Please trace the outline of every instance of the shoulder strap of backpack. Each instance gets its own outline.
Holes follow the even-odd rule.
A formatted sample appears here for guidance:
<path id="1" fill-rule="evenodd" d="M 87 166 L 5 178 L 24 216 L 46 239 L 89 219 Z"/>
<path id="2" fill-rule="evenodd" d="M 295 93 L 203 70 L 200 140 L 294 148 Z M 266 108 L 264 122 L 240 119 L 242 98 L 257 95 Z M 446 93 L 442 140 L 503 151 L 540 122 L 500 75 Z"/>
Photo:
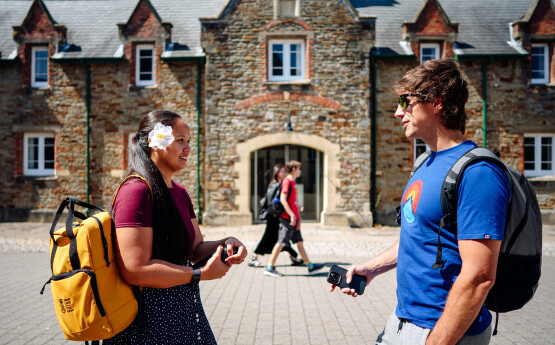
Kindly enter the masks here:
<path id="1" fill-rule="evenodd" d="M 436 261 L 432 267 L 435 269 L 443 267 L 441 240 L 440 239 L 441 231 L 444 227 L 457 237 L 457 218 L 458 190 L 462 175 L 467 167 L 478 161 L 489 161 L 494 163 L 501 167 L 507 176 L 508 180 L 511 181 L 507 168 L 500 158 L 488 149 L 477 147 L 468 151 L 455 162 L 447 174 L 443 182 L 441 192 L 441 205 L 443 216 L 440 222 L 438 232 L 438 240 L 436 257 Z"/>
<path id="2" fill-rule="evenodd" d="M 413 176 L 414 174 L 431 155 L 431 151 L 429 149 L 418 156 L 414 163 L 413 167 L 412 167 L 410 176 Z"/>
<path id="3" fill-rule="evenodd" d="M 137 174 L 131 174 L 133 175 L 129 175 L 122 180 L 118 186 L 118 187 L 115 192 L 111 203 L 111 207 L 109 208 L 113 209 L 115 201 L 115 200 L 120 189 L 124 183 L 128 180 L 132 178 L 136 178 L 140 179 L 146 183 L 151 193 L 151 197 L 154 198 L 152 188 L 147 180 L 143 177 Z"/>

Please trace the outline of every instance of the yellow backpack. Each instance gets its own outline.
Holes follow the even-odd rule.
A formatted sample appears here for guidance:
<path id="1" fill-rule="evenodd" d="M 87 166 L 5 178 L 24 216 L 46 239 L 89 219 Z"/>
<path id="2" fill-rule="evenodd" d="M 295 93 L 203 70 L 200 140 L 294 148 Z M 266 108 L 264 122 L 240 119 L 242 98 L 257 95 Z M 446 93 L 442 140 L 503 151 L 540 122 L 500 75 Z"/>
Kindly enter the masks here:
<path id="1" fill-rule="evenodd" d="M 66 339 L 77 341 L 95 341 L 109 338 L 124 330 L 137 318 L 137 322 L 144 324 L 145 318 L 142 308 L 139 312 L 138 301 L 142 304 L 142 297 L 138 288 L 131 286 L 124 281 L 117 268 L 114 240 L 115 227 L 109 213 L 93 205 L 69 197 L 60 204 L 50 230 L 50 257 L 52 276 L 42 288 L 42 295 L 46 285 L 50 282 L 56 315 Z M 65 227 L 55 230 L 56 225 L 65 207 L 69 208 Z M 74 209 L 75 204 L 99 212 L 89 217 Z M 119 189 L 127 179 L 135 177 L 147 181 L 139 175 L 130 175 L 121 182 L 112 201 L 112 207 Z M 84 220 L 79 223 L 73 222 L 75 216 Z"/>

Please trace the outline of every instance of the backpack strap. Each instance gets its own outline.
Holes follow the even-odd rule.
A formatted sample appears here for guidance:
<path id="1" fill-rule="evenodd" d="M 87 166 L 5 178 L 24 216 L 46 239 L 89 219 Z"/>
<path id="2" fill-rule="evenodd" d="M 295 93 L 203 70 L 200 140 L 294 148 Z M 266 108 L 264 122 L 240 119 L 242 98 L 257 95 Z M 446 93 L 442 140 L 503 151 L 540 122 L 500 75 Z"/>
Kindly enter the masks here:
<path id="1" fill-rule="evenodd" d="M 414 174 L 431 155 L 431 150 L 427 150 L 418 156 L 411 170 L 411 172 L 410 176 L 412 177 Z"/>
<path id="2" fill-rule="evenodd" d="M 115 201 L 115 200 L 120 189 L 126 181 L 132 178 L 136 178 L 140 179 L 146 183 L 151 193 L 151 197 L 154 199 L 153 191 L 151 186 L 147 180 L 143 177 L 141 175 L 135 174 L 131 174 L 124 178 L 120 183 L 114 194 L 111 204 L 110 208 L 113 209 Z"/>
<path id="3" fill-rule="evenodd" d="M 488 149 L 480 147 L 476 147 L 468 151 L 455 162 L 448 172 L 443 182 L 441 192 L 441 205 L 443 216 L 440 222 L 438 232 L 438 240 L 436 257 L 436 261 L 431 267 L 437 269 L 443 267 L 441 240 L 440 241 L 441 231 L 444 227 L 456 237 L 457 235 L 457 218 L 458 190 L 463 172 L 472 164 L 478 161 L 488 161 L 496 164 L 503 169 L 510 182 L 510 177 L 506 167 L 499 157 Z"/>

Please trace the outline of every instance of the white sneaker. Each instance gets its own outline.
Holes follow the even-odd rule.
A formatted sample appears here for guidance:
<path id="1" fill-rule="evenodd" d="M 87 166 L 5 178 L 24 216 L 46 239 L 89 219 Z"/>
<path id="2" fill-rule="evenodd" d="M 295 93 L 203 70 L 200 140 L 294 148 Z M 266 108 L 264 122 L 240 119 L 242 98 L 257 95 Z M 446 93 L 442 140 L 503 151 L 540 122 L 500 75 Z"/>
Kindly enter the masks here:
<path id="1" fill-rule="evenodd" d="M 253 258 L 248 264 L 248 266 L 253 267 L 261 267 L 264 265 L 256 259 Z"/>
<path id="2" fill-rule="evenodd" d="M 273 267 L 270 269 L 267 268 L 264 272 L 265 275 L 273 277 L 282 277 L 283 275 L 283 274 L 279 272 Z"/>

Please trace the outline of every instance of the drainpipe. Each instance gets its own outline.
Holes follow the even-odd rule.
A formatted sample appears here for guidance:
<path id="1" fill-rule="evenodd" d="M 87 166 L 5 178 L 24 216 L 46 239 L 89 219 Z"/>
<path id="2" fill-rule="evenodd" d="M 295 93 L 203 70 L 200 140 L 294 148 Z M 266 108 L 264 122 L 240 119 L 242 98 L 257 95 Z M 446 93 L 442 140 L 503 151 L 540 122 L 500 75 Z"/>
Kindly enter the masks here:
<path id="1" fill-rule="evenodd" d="M 488 65 L 493 62 L 493 56 L 490 56 L 490 59 L 483 65 L 482 70 L 482 100 L 483 98 L 482 105 L 483 108 L 482 113 L 483 118 L 482 120 L 483 142 L 483 147 L 487 147 L 487 69 Z"/>
<path id="2" fill-rule="evenodd" d="M 90 204 L 90 104 L 91 92 L 90 88 L 91 74 L 90 65 L 83 60 L 82 63 L 84 65 L 86 72 L 86 202 Z M 88 208 L 87 210 L 87 217 L 88 215 Z"/>
<path id="3" fill-rule="evenodd" d="M 196 138 L 197 152 L 197 209 L 197 213 L 198 217 L 201 217 L 200 202 L 200 119 L 201 97 L 201 64 L 203 63 L 203 59 L 199 58 L 197 62 L 197 97 L 196 101 L 197 115 L 197 134 Z"/>
<path id="4" fill-rule="evenodd" d="M 371 186 L 370 201 L 370 205 L 373 221 L 375 224 L 375 216 L 377 199 L 376 186 L 376 171 L 377 163 L 376 159 L 377 149 L 377 141 L 376 134 L 377 136 L 376 103 L 376 72 L 374 56 L 373 55 L 375 48 L 371 48 L 369 59 L 370 64 L 369 68 L 370 86 L 370 93 L 371 103 L 369 111 L 370 111 L 371 129 L 371 173 L 370 180 Z"/>

